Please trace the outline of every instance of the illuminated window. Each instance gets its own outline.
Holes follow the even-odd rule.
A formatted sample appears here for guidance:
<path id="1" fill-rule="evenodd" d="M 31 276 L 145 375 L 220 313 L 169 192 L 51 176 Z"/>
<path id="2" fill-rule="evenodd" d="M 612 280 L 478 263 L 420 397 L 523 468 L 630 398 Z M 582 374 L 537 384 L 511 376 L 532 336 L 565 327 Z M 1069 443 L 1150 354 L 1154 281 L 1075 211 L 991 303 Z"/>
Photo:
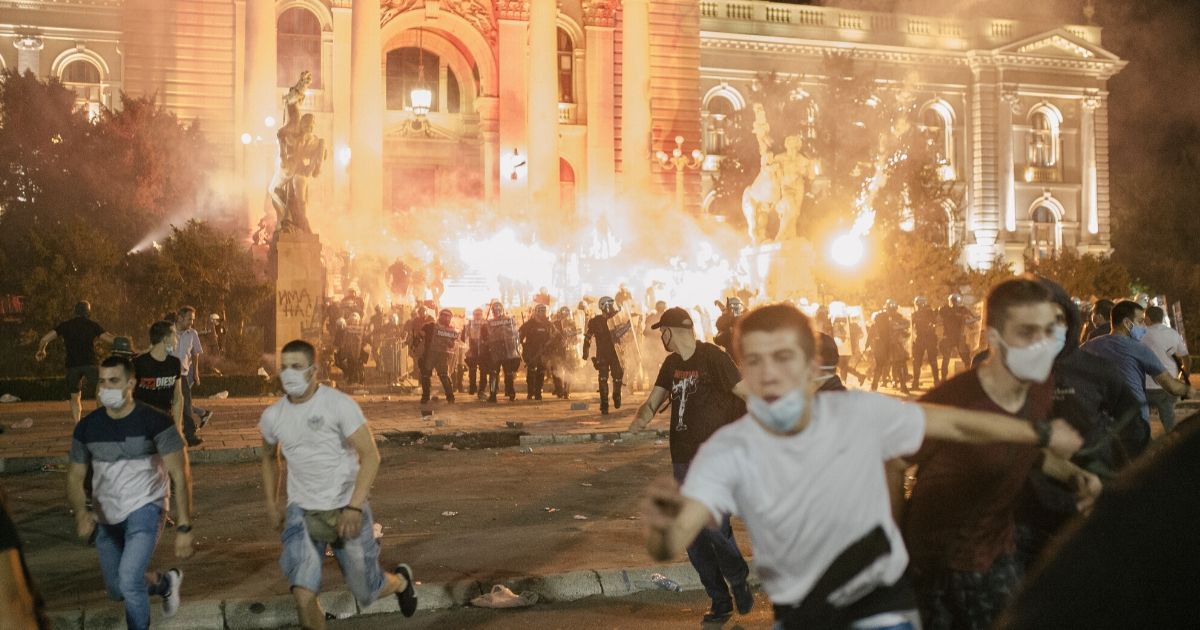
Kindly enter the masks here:
<path id="1" fill-rule="evenodd" d="M 317 17 L 310 11 L 304 8 L 294 7 L 283 12 L 279 17 L 277 24 L 277 84 L 281 87 L 289 87 L 295 83 L 301 72 L 310 71 L 312 78 L 311 88 L 319 90 L 322 86 L 321 63 L 321 26 Z"/>
<path id="2" fill-rule="evenodd" d="M 76 93 L 76 107 L 87 109 L 89 119 L 95 119 L 99 114 L 102 98 L 101 74 L 99 69 L 92 62 L 82 59 L 76 59 L 65 66 L 62 70 L 60 79 L 65 87 Z"/>
<path id="3" fill-rule="evenodd" d="M 1061 236 L 1059 220 L 1055 212 L 1044 204 L 1034 209 L 1031 215 L 1032 224 L 1031 231 L 1031 246 L 1035 260 L 1043 260 L 1054 257 L 1058 252 L 1061 245 Z"/>
<path id="4" fill-rule="evenodd" d="M 709 101 L 707 107 L 707 120 L 705 128 L 705 152 L 711 155 L 721 155 L 728 145 L 727 131 L 731 118 L 737 109 L 729 99 L 721 95 L 715 95 Z"/>
<path id="5" fill-rule="evenodd" d="M 1034 108 L 1030 115 L 1030 132 L 1028 142 L 1028 164 L 1035 168 L 1056 168 L 1059 164 L 1060 132 L 1062 121 L 1061 115 L 1057 110 L 1045 105 Z"/>
<path id="6" fill-rule="evenodd" d="M 557 31 L 559 103 L 575 103 L 574 74 L 574 43 L 570 35 L 561 27 Z"/>
<path id="7" fill-rule="evenodd" d="M 400 110 L 411 109 L 411 91 L 420 84 L 432 91 L 432 103 L 429 112 L 461 113 L 461 91 L 456 74 L 447 67 L 446 71 L 447 81 L 443 108 L 440 75 L 442 61 L 439 56 L 427 50 L 423 51 L 415 47 L 403 47 L 388 52 L 386 59 L 386 89 L 387 109 L 392 110 Z"/>
<path id="8" fill-rule="evenodd" d="M 940 100 L 934 100 L 924 106 L 920 113 L 920 128 L 925 134 L 930 147 L 940 163 L 953 169 L 955 162 L 955 157 L 953 133 L 953 111 L 948 104 Z"/>

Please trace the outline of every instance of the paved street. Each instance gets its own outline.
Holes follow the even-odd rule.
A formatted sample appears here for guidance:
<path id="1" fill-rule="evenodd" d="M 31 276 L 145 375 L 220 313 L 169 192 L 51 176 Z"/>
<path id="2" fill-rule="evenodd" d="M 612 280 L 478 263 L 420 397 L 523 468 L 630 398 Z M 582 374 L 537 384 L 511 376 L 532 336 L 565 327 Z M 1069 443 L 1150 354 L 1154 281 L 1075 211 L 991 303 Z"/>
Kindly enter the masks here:
<path id="1" fill-rule="evenodd" d="M 708 608 L 708 599 L 701 590 L 678 593 L 661 591 L 646 591 L 630 597 L 616 598 L 592 597 L 568 603 L 554 604 L 539 604 L 527 609 L 507 610 L 491 610 L 464 608 L 419 614 L 407 620 L 398 614 L 362 616 L 329 624 L 330 630 L 374 630 L 378 629 L 421 630 L 483 630 L 603 630 L 618 629 L 693 630 L 699 627 L 729 630 L 767 630 L 771 628 L 771 610 L 764 594 L 756 592 L 756 606 L 749 616 L 735 616 L 728 623 L 701 625 L 700 618 Z"/>

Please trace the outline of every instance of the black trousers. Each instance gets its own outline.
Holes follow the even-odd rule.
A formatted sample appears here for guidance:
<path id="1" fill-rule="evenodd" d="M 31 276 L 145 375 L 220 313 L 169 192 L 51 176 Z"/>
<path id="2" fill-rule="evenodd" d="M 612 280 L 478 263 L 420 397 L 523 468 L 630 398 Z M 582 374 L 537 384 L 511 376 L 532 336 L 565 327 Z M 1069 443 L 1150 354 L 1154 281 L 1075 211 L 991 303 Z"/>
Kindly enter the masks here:
<path id="1" fill-rule="evenodd" d="M 612 384 L 612 398 L 615 404 L 619 405 L 621 398 L 621 391 L 624 374 L 624 369 L 620 362 L 600 360 L 597 365 L 598 375 L 598 389 L 600 396 L 600 407 L 602 412 L 607 412 L 609 407 L 609 379 L 611 374 Z"/>
<path id="2" fill-rule="evenodd" d="M 941 377 L 943 381 L 947 379 L 952 353 L 957 353 L 965 369 L 969 369 L 971 365 L 969 354 L 969 348 L 965 338 L 954 339 L 950 338 L 944 338 L 940 343 L 942 360 L 941 371 Z"/>
<path id="3" fill-rule="evenodd" d="M 448 373 L 448 357 L 444 357 L 436 359 L 428 359 L 422 362 L 421 366 L 420 381 L 422 392 L 422 402 L 428 402 L 431 393 L 433 372 L 436 372 L 443 388 L 447 400 L 451 402 L 454 398 L 454 391 Z"/>
<path id="4" fill-rule="evenodd" d="M 469 393 L 474 394 L 485 391 L 487 389 L 489 369 L 485 360 L 477 356 L 468 355 L 466 359 L 469 379 Z"/>
<path id="5" fill-rule="evenodd" d="M 492 362 L 490 366 L 490 398 L 493 399 L 497 396 L 498 390 L 498 383 L 501 371 L 503 371 L 505 388 L 505 395 L 511 399 L 515 398 L 516 394 L 514 382 L 515 374 L 521 364 L 521 359 L 517 358 L 513 359 L 504 359 Z"/>
<path id="6" fill-rule="evenodd" d="M 542 359 L 540 357 L 531 359 L 525 358 L 527 386 L 527 396 L 538 399 L 540 399 L 544 385 L 546 373 L 546 365 Z"/>
<path id="7" fill-rule="evenodd" d="M 941 382 L 942 378 L 939 374 L 938 367 L 937 347 L 936 340 L 931 338 L 927 339 L 918 338 L 913 341 L 913 382 L 914 388 L 919 384 L 923 367 L 926 363 L 930 366 L 933 379 L 936 385 Z"/>

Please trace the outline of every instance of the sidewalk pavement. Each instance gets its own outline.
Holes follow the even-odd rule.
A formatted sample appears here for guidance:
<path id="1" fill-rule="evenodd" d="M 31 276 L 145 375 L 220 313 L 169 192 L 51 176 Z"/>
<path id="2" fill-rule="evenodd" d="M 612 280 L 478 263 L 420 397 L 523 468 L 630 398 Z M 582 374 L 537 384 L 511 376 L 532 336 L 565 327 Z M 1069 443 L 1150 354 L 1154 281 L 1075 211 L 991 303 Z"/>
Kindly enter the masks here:
<path id="1" fill-rule="evenodd" d="M 485 403 L 463 393 L 453 405 L 437 400 L 423 408 L 416 395 L 375 394 L 351 395 L 361 406 L 375 436 L 413 442 L 423 437 L 439 443 L 468 440 L 488 446 L 519 445 L 522 436 L 529 436 L 533 443 L 545 443 L 549 435 L 571 435 L 577 441 L 596 433 L 610 440 L 627 429 L 646 393 L 627 393 L 624 406 L 607 416 L 599 415 L 598 394 L 577 394 L 569 401 L 553 399 L 526 401 L 522 392 L 514 402 Z M 73 423 L 69 418 L 67 401 L 58 402 L 10 403 L 0 405 L 0 425 L 6 430 L 0 436 L 0 473 L 26 472 L 65 464 Z M 212 422 L 198 433 L 205 443 L 191 450 L 191 462 L 196 463 L 229 463 L 256 459 L 261 441 L 258 424 L 262 411 L 278 398 L 196 399 L 196 404 L 213 412 Z M 14 426 L 26 419 L 33 420 L 30 429 Z"/>
<path id="2" fill-rule="evenodd" d="M 533 592 L 538 594 L 540 603 L 570 602 L 593 596 L 624 597 L 639 592 L 659 589 L 650 579 L 653 574 L 661 574 L 678 583 L 685 592 L 703 588 L 696 573 L 688 562 L 674 564 L 597 570 L 585 569 L 547 575 L 505 579 L 494 583 L 503 584 L 518 593 Z M 163 619 L 160 606 L 152 606 L 152 626 L 161 630 L 237 630 L 293 627 L 299 624 L 293 599 L 289 594 L 275 597 L 184 602 L 173 619 Z M 493 583 L 465 580 L 451 583 L 418 583 L 419 611 L 439 610 L 468 605 L 471 599 L 489 591 Z M 50 615 L 55 630 L 122 630 L 125 626 L 123 608 L 118 604 L 102 604 L 85 609 L 52 611 Z M 366 607 L 359 606 L 348 591 L 331 591 L 319 595 L 323 610 L 337 618 L 343 619 L 359 615 L 400 614 L 395 596 L 388 596 Z M 752 575 L 751 584 L 758 585 Z"/>

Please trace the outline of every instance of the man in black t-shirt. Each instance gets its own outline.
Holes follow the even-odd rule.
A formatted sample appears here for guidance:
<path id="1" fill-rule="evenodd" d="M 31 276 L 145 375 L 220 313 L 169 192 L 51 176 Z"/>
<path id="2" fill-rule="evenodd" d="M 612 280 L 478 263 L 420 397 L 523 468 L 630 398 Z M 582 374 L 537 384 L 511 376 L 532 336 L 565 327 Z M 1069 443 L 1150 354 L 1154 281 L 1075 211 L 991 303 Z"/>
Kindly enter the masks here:
<path id="1" fill-rule="evenodd" d="M 114 336 L 104 330 L 102 326 L 90 319 L 91 306 L 87 301 L 80 301 L 74 308 L 75 318 L 59 323 L 56 327 L 41 338 L 35 357 L 39 362 L 45 358 L 47 345 L 56 338 L 63 338 L 66 350 L 66 383 L 69 396 L 72 419 L 77 423 L 81 417 L 82 382 L 87 378 L 89 391 L 94 392 L 98 381 L 97 370 L 97 359 L 94 347 L 95 340 L 99 338 L 109 344 L 113 343 Z"/>
<path id="2" fill-rule="evenodd" d="M 719 429 L 746 414 L 740 387 L 740 374 L 732 359 L 718 346 L 696 340 L 692 320 L 684 308 L 667 309 L 653 328 L 661 330 L 663 345 L 670 354 L 661 366 L 656 383 L 647 400 L 638 410 L 629 431 L 643 431 L 669 397 L 671 406 L 670 445 L 675 479 L 682 482 L 692 461 L 701 445 Z M 753 596 L 746 582 L 748 569 L 734 538 L 727 515 L 717 529 L 704 529 L 687 550 L 688 556 L 712 602 L 711 610 L 704 616 L 704 622 L 723 622 L 732 615 L 734 604 L 730 597 L 730 586 L 740 615 L 748 613 L 753 605 Z"/>
<path id="3" fill-rule="evenodd" d="M 0 488 L 0 593 L 4 593 L 4 599 L 0 606 L 0 628 L 15 628 L 44 629 L 48 630 L 52 627 L 45 615 L 45 602 L 32 581 L 24 555 L 21 541 L 13 520 L 9 514 L 5 493 Z"/>
<path id="4" fill-rule="evenodd" d="M 149 334 L 151 349 L 133 360 L 136 379 L 134 398 L 172 415 L 178 430 L 183 433 L 182 418 L 183 414 L 182 372 L 181 361 L 172 355 L 176 342 L 176 330 L 170 322 L 160 320 L 150 327 Z"/>

